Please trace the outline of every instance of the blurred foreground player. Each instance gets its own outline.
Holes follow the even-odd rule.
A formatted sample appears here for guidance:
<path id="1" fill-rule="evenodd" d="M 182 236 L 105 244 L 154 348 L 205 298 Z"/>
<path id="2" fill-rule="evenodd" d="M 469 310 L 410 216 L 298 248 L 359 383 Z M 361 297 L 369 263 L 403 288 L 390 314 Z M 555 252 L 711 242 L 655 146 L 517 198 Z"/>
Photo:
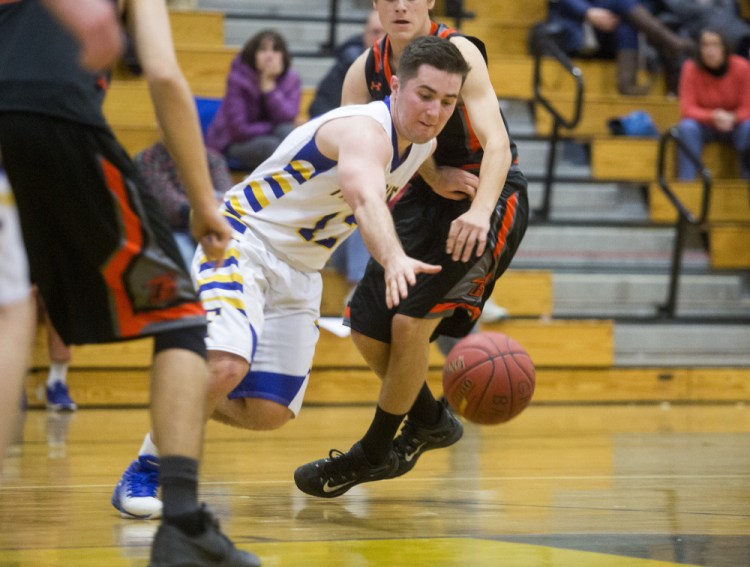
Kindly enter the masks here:
<path id="1" fill-rule="evenodd" d="M 40 0 L 22 0 L 0 3 L 0 146 L 10 183 L 15 194 L 33 281 L 39 288 L 53 324 L 66 344 L 100 343 L 145 336 L 154 336 L 151 394 L 152 427 L 164 451 L 160 470 L 165 516 L 151 548 L 151 566 L 260 566 L 257 556 L 236 549 L 207 510 L 197 500 L 198 464 L 203 440 L 203 411 L 207 380 L 204 337 L 206 330 L 205 316 L 166 223 L 104 119 L 101 106 L 107 86 L 106 77 L 88 70 L 91 54 L 81 50 L 91 11 L 102 8 L 102 2 L 63 0 L 49 3 L 59 20 L 53 17 Z M 231 231 L 217 211 L 206 164 L 193 98 L 175 58 L 164 0 L 128 0 L 120 5 L 143 67 L 159 123 L 188 190 L 193 212 L 192 233 L 211 259 L 221 259 Z"/>

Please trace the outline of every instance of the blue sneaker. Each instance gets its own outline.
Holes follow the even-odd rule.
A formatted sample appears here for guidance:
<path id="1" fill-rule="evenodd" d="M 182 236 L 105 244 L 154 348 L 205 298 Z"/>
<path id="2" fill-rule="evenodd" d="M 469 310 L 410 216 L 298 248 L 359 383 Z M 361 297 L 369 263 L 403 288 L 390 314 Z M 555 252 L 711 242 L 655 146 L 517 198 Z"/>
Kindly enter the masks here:
<path id="1" fill-rule="evenodd" d="M 77 406 L 70 396 L 66 384 L 58 381 L 46 388 L 47 406 L 48 409 L 54 411 L 76 411 Z"/>
<path id="2" fill-rule="evenodd" d="M 157 496 L 159 485 L 159 457 L 148 455 L 142 455 L 132 462 L 123 474 L 113 493 L 111 501 L 113 506 L 120 512 L 123 518 L 147 519 L 156 519 L 161 517 L 162 511 L 162 503 Z"/>

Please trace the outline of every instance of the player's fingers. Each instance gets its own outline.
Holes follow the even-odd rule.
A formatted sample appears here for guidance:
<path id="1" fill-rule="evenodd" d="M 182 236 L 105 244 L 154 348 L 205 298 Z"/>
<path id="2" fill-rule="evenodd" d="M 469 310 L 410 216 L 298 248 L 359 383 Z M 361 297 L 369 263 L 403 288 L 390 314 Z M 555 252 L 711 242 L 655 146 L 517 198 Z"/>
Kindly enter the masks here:
<path id="1" fill-rule="evenodd" d="M 408 292 L 409 284 L 406 277 L 398 277 L 398 286 L 399 300 L 404 297 L 404 299 L 408 297 Z M 413 283 L 417 282 L 415 279 Z"/>
<path id="2" fill-rule="evenodd" d="M 429 263 L 420 262 L 414 270 L 418 273 L 423 273 L 432 274 L 440 272 L 442 270 L 442 266 L 438 265 L 428 264 Z"/>
<path id="3" fill-rule="evenodd" d="M 474 254 L 478 257 L 481 256 L 484 252 L 486 247 L 487 241 L 486 235 L 483 235 L 478 238 L 477 237 L 476 246 L 476 254 Z"/>
<path id="4" fill-rule="evenodd" d="M 222 246 L 217 238 L 215 234 L 209 234 L 204 236 L 200 239 L 200 243 L 207 258 L 210 262 L 215 262 L 218 269 L 223 263 L 224 253 L 226 246 Z"/>
<path id="5" fill-rule="evenodd" d="M 453 250 L 452 259 L 454 261 L 460 261 L 465 254 L 464 250 L 466 246 L 467 242 L 467 238 L 463 234 L 459 234 L 455 241 L 455 245 Z M 466 262 L 466 259 L 462 260 Z"/>

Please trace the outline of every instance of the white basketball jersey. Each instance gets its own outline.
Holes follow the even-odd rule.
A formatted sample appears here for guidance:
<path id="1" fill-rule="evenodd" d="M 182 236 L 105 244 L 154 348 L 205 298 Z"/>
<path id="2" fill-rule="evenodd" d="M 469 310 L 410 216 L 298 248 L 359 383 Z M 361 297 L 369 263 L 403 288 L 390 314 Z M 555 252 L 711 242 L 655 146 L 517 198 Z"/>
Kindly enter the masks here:
<path id="1" fill-rule="evenodd" d="M 328 121 L 349 116 L 370 116 L 380 124 L 393 143 L 393 160 L 385 169 L 386 193 L 388 202 L 406 185 L 430 153 L 431 143 L 413 144 L 405 160 L 399 164 L 395 132 L 393 128 L 388 101 L 377 101 L 364 105 L 352 105 L 333 110 L 295 129 L 266 161 L 242 182 L 228 191 L 225 196 L 224 213 L 236 230 L 240 232 L 250 229 L 262 239 L 273 252 L 299 269 L 306 270 L 320 270 L 340 243 L 354 231 L 356 223 L 352 210 L 343 198 L 339 187 L 337 163 L 320 153 L 314 139 L 317 130 Z"/>

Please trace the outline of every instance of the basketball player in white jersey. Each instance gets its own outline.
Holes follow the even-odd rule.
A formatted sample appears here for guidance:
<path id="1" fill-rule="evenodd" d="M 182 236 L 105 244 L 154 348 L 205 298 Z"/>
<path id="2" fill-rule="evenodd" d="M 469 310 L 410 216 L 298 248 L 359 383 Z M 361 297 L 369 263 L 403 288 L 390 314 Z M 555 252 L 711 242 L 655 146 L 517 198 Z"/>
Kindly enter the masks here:
<path id="1" fill-rule="evenodd" d="M 384 269 L 386 303 L 394 307 L 407 296 L 419 273 L 436 273 L 440 268 L 408 257 L 400 246 L 387 203 L 395 198 L 435 149 L 435 139 L 453 112 L 469 67 L 457 48 L 445 39 L 423 36 L 403 51 L 397 76 L 391 78 L 392 95 L 389 100 L 335 109 L 294 130 L 267 161 L 226 194 L 223 212 L 234 228 L 233 240 L 221 265 L 207 261 L 199 247 L 194 260 L 193 272 L 209 322 L 207 343 L 211 373 L 207 415 L 228 424 L 249 429 L 273 429 L 282 426 L 300 410 L 319 333 L 317 323 L 323 283 L 319 272 L 338 245 L 358 227 L 371 255 Z M 113 504 L 126 517 L 151 518 L 159 516 L 162 505 L 157 498 L 158 478 L 152 467 L 158 466 L 158 451 L 148 434 L 138 457 L 124 474 L 113 495 Z"/>
<path id="2" fill-rule="evenodd" d="M 13 196 L 2 168 L 0 168 L 0 261 L 0 324 L 0 358 L 3 368 L 0 380 L 0 472 L 11 432 L 13 428 L 21 401 L 21 392 L 34 330 L 35 310 L 30 287 L 27 262 Z"/>

